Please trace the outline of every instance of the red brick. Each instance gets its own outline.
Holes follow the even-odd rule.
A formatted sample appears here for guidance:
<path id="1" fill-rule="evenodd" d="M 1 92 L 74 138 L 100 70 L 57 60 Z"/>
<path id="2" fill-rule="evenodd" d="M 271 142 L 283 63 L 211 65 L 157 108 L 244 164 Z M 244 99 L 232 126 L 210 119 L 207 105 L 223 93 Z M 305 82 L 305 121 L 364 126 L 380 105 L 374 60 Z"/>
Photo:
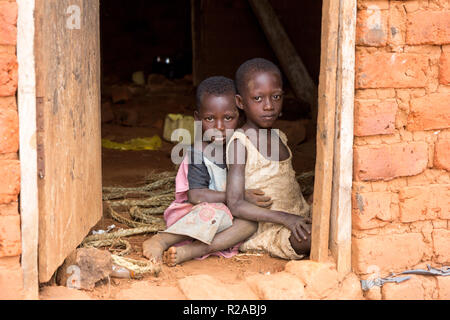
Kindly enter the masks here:
<path id="1" fill-rule="evenodd" d="M 20 255 L 21 251 L 21 242 L 20 219 L 20 215 L 14 216 L 0 216 L 0 258 L 3 257 Z"/>
<path id="2" fill-rule="evenodd" d="M 17 215 L 19 212 L 18 206 L 18 202 L 16 201 L 17 202 L 13 202 L 6 204 L 0 204 L 0 216 L 13 215 Z"/>
<path id="3" fill-rule="evenodd" d="M 19 300 L 24 298 L 23 287 L 23 273 L 22 269 L 19 264 L 15 264 L 10 266 L 2 266 L 1 260 L 5 258 L 0 258 L 0 300 Z"/>
<path id="4" fill-rule="evenodd" d="M 442 219 L 450 219 L 450 204 L 448 200 L 450 197 L 450 185 L 427 185 L 429 186 L 409 187 L 401 189 L 399 193 L 400 222 L 411 222 L 423 220 Z"/>
<path id="5" fill-rule="evenodd" d="M 2 177 L 0 185 L 0 194 L 9 194 L 11 195 L 18 194 L 20 189 L 20 162 L 17 160 L 0 160 L 0 177 Z"/>
<path id="6" fill-rule="evenodd" d="M 422 172 L 426 169 L 428 161 L 428 145 L 424 142 L 410 142 L 408 143 L 398 143 L 390 145 L 382 145 L 358 146 L 354 148 L 354 176 L 359 179 L 364 181 L 377 180 L 389 180 L 403 176 L 411 176 L 416 175 Z"/>
<path id="7" fill-rule="evenodd" d="M 355 193 L 352 198 L 352 224 L 353 228 L 361 230 L 365 229 L 369 229 L 385 225 L 388 221 L 392 221 L 393 219 L 390 208 L 391 202 L 392 194 L 388 192 L 369 192 L 365 193 Z"/>
<path id="8" fill-rule="evenodd" d="M 16 25 L 18 10 L 16 2 L 0 2 L 0 45 L 16 45 L 17 31 Z"/>
<path id="9" fill-rule="evenodd" d="M 450 43 L 450 11 L 448 10 L 442 11 L 419 11 L 408 14 L 407 28 L 406 39 L 408 44 L 418 45 L 419 44 L 446 44 Z"/>
<path id="10" fill-rule="evenodd" d="M 382 102 L 371 100 L 356 100 L 355 106 L 354 133 L 357 136 L 365 136 L 383 134 L 391 134 L 395 132 L 395 118 L 398 106 L 395 100 L 387 100 Z"/>
<path id="11" fill-rule="evenodd" d="M 439 63 L 439 82 L 442 84 L 446 85 L 450 85 L 450 51 L 444 51 L 441 55 Z"/>
<path id="12" fill-rule="evenodd" d="M 390 2 L 389 15 L 389 32 L 388 43 L 391 47 L 393 49 L 398 46 L 399 47 L 404 46 L 405 42 L 406 34 L 406 24 L 407 18 L 405 9 L 404 2 L 393 1 L 395 2 Z"/>
<path id="13" fill-rule="evenodd" d="M 448 171 L 450 171 L 450 140 L 439 140 L 435 143 L 434 156 L 434 167 L 440 169 L 444 169 Z"/>
<path id="14" fill-rule="evenodd" d="M 450 101 L 448 93 L 434 93 L 418 98 L 410 100 L 410 112 L 408 118 L 408 123 L 407 128 L 411 131 L 418 131 L 450 128 Z"/>
<path id="15" fill-rule="evenodd" d="M 450 230 L 441 229 L 437 229 L 432 232 L 433 245 L 435 258 L 435 262 L 442 264 L 446 264 L 450 262 Z"/>
<path id="16" fill-rule="evenodd" d="M 356 45 L 375 46 L 382 46 L 386 45 L 388 33 L 388 28 L 387 23 L 388 19 L 388 15 L 386 10 L 381 10 L 378 8 L 373 6 L 366 10 L 362 10 L 358 11 L 357 17 L 356 32 Z"/>
<path id="17" fill-rule="evenodd" d="M 424 287 L 423 287 L 422 282 L 418 277 L 412 276 L 411 279 L 405 281 L 400 283 L 387 283 L 383 285 L 382 290 L 382 300 L 423 300 L 425 295 Z"/>
<path id="18" fill-rule="evenodd" d="M 0 269 L 14 269 L 18 267 L 20 267 L 20 256 L 14 256 L 10 257 L 4 257 L 0 258 Z"/>
<path id="19" fill-rule="evenodd" d="M 382 10 L 389 9 L 389 1 L 385 0 L 358 0 L 357 3 L 357 8 L 361 10 L 362 9 L 374 8 L 374 7 L 379 9 Z"/>
<path id="20" fill-rule="evenodd" d="M 371 88 L 401 88 L 426 87 L 426 74 L 425 72 L 428 68 L 428 57 L 425 55 L 410 53 L 395 53 L 377 52 L 372 54 L 364 53 L 357 53 L 356 58 L 356 68 L 355 72 L 356 84 L 356 89 Z"/>
<path id="21" fill-rule="evenodd" d="M 15 56 L 10 54 L 0 54 L 0 97 L 5 96 L 11 96 L 15 94 L 17 89 L 18 71 L 18 67 L 17 60 Z"/>
<path id="22" fill-rule="evenodd" d="M 446 276 L 448 277 L 436 277 L 437 282 L 438 294 L 440 300 L 450 300 L 450 277 Z"/>
<path id="23" fill-rule="evenodd" d="M 401 234 L 378 235 L 363 237 L 365 238 L 352 238 L 352 262 L 353 270 L 359 274 L 366 274 L 371 272 L 371 267 L 375 266 L 379 269 L 381 273 L 386 272 L 397 272 L 402 271 L 411 266 L 416 265 L 420 262 L 426 249 L 426 245 L 423 241 L 423 237 L 421 233 L 405 233 Z"/>
<path id="24" fill-rule="evenodd" d="M 10 153 L 17 152 L 19 147 L 19 124 L 18 115 L 16 110 L 8 109 L 4 109 L 0 108 L 0 153 Z"/>

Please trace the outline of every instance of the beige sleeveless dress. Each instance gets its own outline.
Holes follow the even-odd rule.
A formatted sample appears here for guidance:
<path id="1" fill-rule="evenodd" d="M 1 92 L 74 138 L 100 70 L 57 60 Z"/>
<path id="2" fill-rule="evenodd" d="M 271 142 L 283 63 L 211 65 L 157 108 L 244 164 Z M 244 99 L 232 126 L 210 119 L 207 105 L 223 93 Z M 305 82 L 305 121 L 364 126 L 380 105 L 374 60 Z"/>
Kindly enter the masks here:
<path id="1" fill-rule="evenodd" d="M 289 158 L 283 161 L 275 161 L 269 160 L 263 156 L 244 133 L 238 131 L 233 134 L 227 146 L 227 155 L 230 144 L 234 139 L 238 139 L 246 148 L 247 158 L 245 169 L 245 189 L 261 189 L 267 196 L 271 197 L 273 203 L 270 209 L 289 213 L 306 217 L 310 217 L 310 207 L 302 195 L 300 187 L 295 177 L 295 172 L 292 166 L 292 153 L 287 144 L 287 136 L 282 132 L 278 130 L 277 131 L 282 142 L 289 151 Z M 282 225 L 266 222 L 259 222 L 258 229 L 255 234 L 240 246 L 240 250 L 244 252 L 267 252 L 272 256 L 287 259 L 302 259 L 305 255 L 298 255 L 291 246 L 289 239 L 291 235 L 291 231 Z M 229 163 L 228 157 L 226 162 Z"/>

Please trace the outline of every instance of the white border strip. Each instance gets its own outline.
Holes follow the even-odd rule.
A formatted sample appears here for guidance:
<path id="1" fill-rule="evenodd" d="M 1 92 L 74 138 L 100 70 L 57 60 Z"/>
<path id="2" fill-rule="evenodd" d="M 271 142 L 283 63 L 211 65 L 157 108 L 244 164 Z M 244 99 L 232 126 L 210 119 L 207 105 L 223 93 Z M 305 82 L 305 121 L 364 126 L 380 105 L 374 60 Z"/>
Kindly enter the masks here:
<path id="1" fill-rule="evenodd" d="M 34 46 L 35 27 L 34 16 L 35 0 L 17 0 L 18 7 L 17 38 L 18 82 L 18 105 L 20 146 L 19 150 L 21 174 L 20 209 L 21 219 L 22 251 L 21 262 L 23 273 L 24 299 L 39 299 L 38 286 L 38 231 L 39 221 L 38 198 L 37 169 L 36 126 L 36 88 Z"/>

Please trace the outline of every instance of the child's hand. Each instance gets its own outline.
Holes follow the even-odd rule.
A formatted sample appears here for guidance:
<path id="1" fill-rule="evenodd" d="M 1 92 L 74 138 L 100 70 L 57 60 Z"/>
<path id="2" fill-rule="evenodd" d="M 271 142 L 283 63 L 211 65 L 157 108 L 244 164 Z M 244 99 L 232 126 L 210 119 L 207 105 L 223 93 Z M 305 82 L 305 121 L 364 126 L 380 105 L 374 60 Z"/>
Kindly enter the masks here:
<path id="1" fill-rule="evenodd" d="M 258 189 L 249 189 L 245 190 L 245 200 L 257 206 L 265 208 L 269 208 L 272 204 L 272 201 L 270 197 L 266 196 L 264 196 L 264 192 L 262 190 Z"/>
<path id="2" fill-rule="evenodd" d="M 299 242 L 306 241 L 307 239 L 311 234 L 311 227 L 312 219 L 290 214 L 286 219 L 285 224 L 284 222 L 285 227 L 289 229 L 294 236 Z"/>

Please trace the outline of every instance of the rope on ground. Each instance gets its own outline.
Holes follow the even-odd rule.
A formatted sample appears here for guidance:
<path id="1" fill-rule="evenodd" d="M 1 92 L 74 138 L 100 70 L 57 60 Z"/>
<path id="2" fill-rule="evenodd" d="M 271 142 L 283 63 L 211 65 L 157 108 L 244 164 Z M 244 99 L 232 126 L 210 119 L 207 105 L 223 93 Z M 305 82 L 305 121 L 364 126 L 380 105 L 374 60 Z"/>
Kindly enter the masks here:
<path id="1" fill-rule="evenodd" d="M 94 240 L 86 242 L 83 243 L 83 247 L 88 247 L 86 248 L 92 247 L 96 248 L 100 247 L 111 246 L 109 251 L 116 246 L 123 246 L 126 248 L 120 252 L 115 254 L 119 256 L 123 256 L 129 253 L 131 249 L 131 244 L 127 241 L 123 239 L 118 238 L 116 239 L 108 239 Z"/>
<path id="2" fill-rule="evenodd" d="M 174 193 L 174 188 L 176 172 L 164 172 L 157 174 L 151 174 L 145 178 L 149 183 L 141 187 L 103 187 L 103 196 L 104 204 L 114 220 L 127 225 L 131 229 L 123 229 L 115 232 L 92 235 L 85 238 L 81 245 L 85 247 L 98 247 L 111 246 L 110 250 L 115 246 L 119 245 L 126 248 L 117 254 L 111 254 L 112 259 L 115 264 L 130 270 L 131 273 L 138 276 L 147 273 L 152 273 L 158 275 L 161 270 L 161 265 L 148 260 L 145 261 L 122 257 L 130 252 L 131 246 L 129 242 L 120 238 L 134 235 L 157 232 L 165 230 L 166 226 L 165 222 L 162 217 L 155 217 L 154 215 L 162 214 L 175 198 Z M 129 219 L 114 210 L 113 207 L 124 206 L 130 208 L 129 213 L 132 219 L 141 220 L 142 222 Z M 148 197 L 145 199 L 126 199 L 130 195 Z M 122 200 L 111 201 L 115 199 L 124 199 Z"/>
<path id="3" fill-rule="evenodd" d="M 101 234 L 91 235 L 87 237 L 83 240 L 82 244 L 92 241 L 96 240 L 115 239 L 122 237 L 128 237 L 126 236 L 136 235 L 155 232 L 161 231 L 161 227 L 157 226 L 150 225 L 150 226 L 141 227 L 128 229 L 125 229 L 114 232 Z"/>
<path id="4" fill-rule="evenodd" d="M 133 206 L 130 210 L 130 214 L 132 218 L 141 220 L 144 223 L 149 224 L 164 223 L 164 221 L 162 218 L 153 216 L 151 215 L 162 214 L 163 214 L 166 207 L 162 206 L 163 207 L 151 208 L 150 208 L 146 210 L 141 209 L 137 206 Z"/>
<path id="5" fill-rule="evenodd" d="M 116 201 L 107 201 L 112 206 L 124 206 L 131 207 L 135 206 L 152 207 L 159 207 L 164 206 L 168 207 L 172 202 L 175 198 L 174 192 L 168 194 L 163 194 L 147 198 L 148 199 L 127 199 Z"/>
<path id="6" fill-rule="evenodd" d="M 121 256 L 115 255 L 111 255 L 113 263 L 120 266 L 124 267 L 134 273 L 134 275 L 141 275 L 147 273 L 153 273 L 156 277 L 160 273 L 161 269 L 161 264 L 148 260 L 146 261 L 127 258 Z"/>
<path id="7" fill-rule="evenodd" d="M 175 176 L 167 177 L 153 182 L 140 187 L 103 187 L 103 192 L 116 193 L 120 193 L 141 192 L 146 192 L 157 189 L 163 187 L 167 188 L 175 183 Z"/>

